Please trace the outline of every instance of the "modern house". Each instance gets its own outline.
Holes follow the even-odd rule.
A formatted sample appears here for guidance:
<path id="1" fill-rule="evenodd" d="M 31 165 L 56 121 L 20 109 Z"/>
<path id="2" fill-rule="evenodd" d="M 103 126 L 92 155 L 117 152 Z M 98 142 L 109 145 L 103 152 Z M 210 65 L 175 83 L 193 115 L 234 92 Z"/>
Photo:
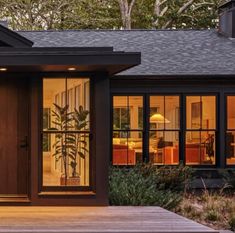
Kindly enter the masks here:
<path id="1" fill-rule="evenodd" d="M 120 166 L 126 165 L 131 166 L 143 161 L 150 162 L 157 165 L 176 165 L 181 162 L 197 168 L 200 173 L 215 172 L 219 169 L 235 168 L 235 1 L 231 0 L 220 7 L 220 30 L 94 30 L 54 31 L 14 31 L 0 25 L 0 201 L 3 204 L 42 205 L 108 205 L 108 168 L 110 163 Z"/>

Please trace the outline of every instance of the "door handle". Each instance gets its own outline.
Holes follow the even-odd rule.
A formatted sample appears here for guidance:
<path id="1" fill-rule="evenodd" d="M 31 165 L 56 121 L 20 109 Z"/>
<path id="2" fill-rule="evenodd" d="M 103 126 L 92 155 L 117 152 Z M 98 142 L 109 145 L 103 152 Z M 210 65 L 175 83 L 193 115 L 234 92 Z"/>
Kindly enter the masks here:
<path id="1" fill-rule="evenodd" d="M 25 135 L 24 139 L 20 140 L 20 148 L 27 148 L 28 146 L 28 137 L 26 136 Z"/>

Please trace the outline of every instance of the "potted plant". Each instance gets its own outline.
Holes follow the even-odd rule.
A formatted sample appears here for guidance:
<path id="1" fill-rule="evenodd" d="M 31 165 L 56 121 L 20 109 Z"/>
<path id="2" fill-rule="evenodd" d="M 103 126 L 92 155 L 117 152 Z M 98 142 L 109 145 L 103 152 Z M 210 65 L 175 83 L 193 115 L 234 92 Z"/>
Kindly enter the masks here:
<path id="1" fill-rule="evenodd" d="M 52 116 L 54 116 L 52 123 L 54 123 L 56 127 L 51 129 L 59 131 L 55 136 L 55 142 L 52 147 L 55 148 L 55 152 L 53 155 L 57 161 L 61 160 L 63 165 L 63 172 L 60 179 L 60 184 L 67 186 L 74 186 L 80 184 L 80 177 L 77 171 L 77 160 L 78 156 L 85 159 L 85 153 L 89 151 L 86 148 L 87 143 L 85 139 L 85 136 L 77 132 L 71 133 L 62 133 L 65 131 L 70 131 L 74 130 L 78 131 L 86 127 L 88 123 L 87 119 L 89 112 L 85 110 L 84 111 L 82 106 L 79 107 L 79 110 L 75 109 L 74 112 L 68 112 L 69 106 L 61 107 L 54 103 L 55 108 L 52 112 Z M 70 176 L 69 167 L 71 167 L 72 171 Z"/>
<path id="2" fill-rule="evenodd" d="M 89 121 L 87 119 L 89 112 L 90 111 L 84 110 L 82 106 L 79 106 L 79 107 L 78 111 L 75 107 L 74 112 L 72 115 L 73 123 L 73 129 L 79 132 L 73 133 L 71 133 L 67 134 L 66 140 L 66 144 L 68 148 L 68 156 L 70 160 L 69 165 L 71 167 L 72 171 L 71 175 L 67 181 L 68 185 L 79 185 L 80 183 L 80 177 L 78 173 L 77 174 L 78 157 L 85 159 L 85 156 L 87 152 L 88 154 L 87 143 L 87 137 L 89 137 L 89 135 L 82 133 L 78 131 L 85 130 L 87 126 Z"/>

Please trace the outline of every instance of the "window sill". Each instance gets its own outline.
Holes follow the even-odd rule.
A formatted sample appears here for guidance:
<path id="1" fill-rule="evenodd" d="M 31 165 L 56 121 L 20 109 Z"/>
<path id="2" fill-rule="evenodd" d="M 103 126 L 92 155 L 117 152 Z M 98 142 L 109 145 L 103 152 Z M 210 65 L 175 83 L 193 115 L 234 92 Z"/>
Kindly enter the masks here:
<path id="1" fill-rule="evenodd" d="M 38 192 L 38 196 L 95 196 L 96 194 L 95 192 L 91 191 L 44 191 L 39 193 Z"/>

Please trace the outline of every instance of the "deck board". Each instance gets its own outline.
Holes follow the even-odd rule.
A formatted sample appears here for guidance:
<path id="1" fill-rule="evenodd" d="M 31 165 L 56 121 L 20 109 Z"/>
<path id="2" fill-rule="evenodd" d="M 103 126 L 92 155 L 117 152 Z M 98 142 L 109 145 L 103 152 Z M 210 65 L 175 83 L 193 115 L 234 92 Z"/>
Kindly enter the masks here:
<path id="1" fill-rule="evenodd" d="M 10 232 L 14 233 L 19 232 L 59 232 L 57 233 L 68 232 L 72 233 L 79 232 L 127 232 L 151 232 L 164 233 L 168 232 L 197 233 L 218 232 L 200 224 L 158 207 L 0 207 L 0 232 Z"/>

